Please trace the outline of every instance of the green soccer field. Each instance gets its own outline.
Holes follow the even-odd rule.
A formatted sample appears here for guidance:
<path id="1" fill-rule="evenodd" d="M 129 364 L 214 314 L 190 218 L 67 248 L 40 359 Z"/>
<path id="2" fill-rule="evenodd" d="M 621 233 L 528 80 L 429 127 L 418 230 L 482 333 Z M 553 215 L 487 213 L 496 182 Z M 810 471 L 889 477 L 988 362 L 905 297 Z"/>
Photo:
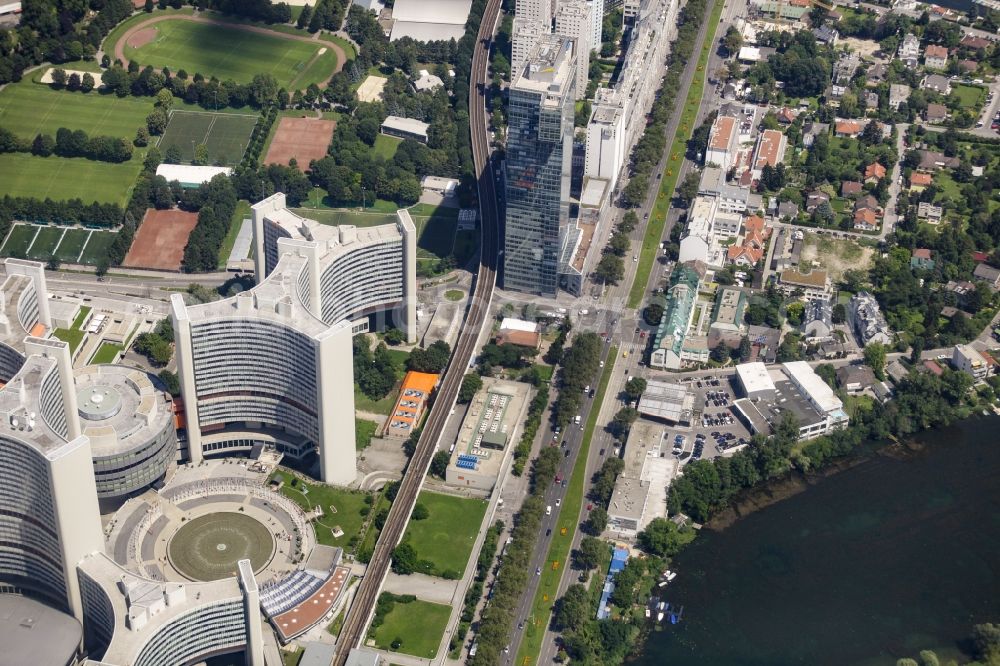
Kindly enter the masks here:
<path id="1" fill-rule="evenodd" d="M 432 563 L 437 575 L 449 574 L 451 578 L 459 578 L 463 573 L 487 508 L 485 501 L 464 498 L 424 491 L 420 494 L 416 503 L 425 505 L 429 512 L 429 517 L 422 520 L 411 520 L 404 537 L 415 549 L 420 560 L 427 560 Z"/>
<path id="2" fill-rule="evenodd" d="M 427 602 L 419 599 L 406 603 L 396 603 L 390 612 L 384 616 L 382 624 L 373 631 L 376 647 L 384 650 L 395 651 L 430 660 L 435 657 L 450 616 L 451 608 L 446 605 Z M 398 640 L 399 644 L 398 648 L 393 648 L 393 643 Z"/>
<path id="3" fill-rule="evenodd" d="M 134 154 L 130 161 L 118 164 L 89 160 L 82 158 L 39 157 L 26 153 L 0 153 L 0 180 L 3 184 L 3 193 L 15 196 L 36 197 L 42 199 L 48 197 L 54 200 L 80 199 L 84 202 L 117 203 L 124 205 L 142 167 L 143 153 Z"/>
<path id="4" fill-rule="evenodd" d="M 175 146 L 180 150 L 183 162 L 193 162 L 195 145 L 203 144 L 207 147 L 210 164 L 222 162 L 228 165 L 237 165 L 241 160 L 258 119 L 256 115 L 221 114 L 205 112 L 174 111 L 171 115 L 169 124 L 158 145 L 159 150 L 164 154 L 170 147 Z"/>
<path id="5" fill-rule="evenodd" d="M 80 253 L 92 231 L 81 229 L 67 229 L 55 251 L 55 255 L 60 261 L 65 262 L 78 263 Z"/>
<path id="6" fill-rule="evenodd" d="M 92 231 L 88 241 L 80 259 L 80 263 L 94 265 L 107 256 L 109 248 L 115 240 L 117 232 Z"/>
<path id="7" fill-rule="evenodd" d="M 47 226 L 39 229 L 34 241 L 28 253 L 28 258 L 37 261 L 46 261 L 54 254 L 57 246 L 64 232 L 64 228 L 53 226 Z"/>
<path id="8" fill-rule="evenodd" d="M 34 239 L 38 229 L 37 226 L 22 224 L 16 224 L 11 230 L 3 245 L 0 249 L 0 254 L 11 257 L 22 258 L 26 258 L 28 249 Z"/>
<path id="9" fill-rule="evenodd" d="M 127 58 L 143 65 L 168 66 L 174 71 L 184 68 L 191 76 L 196 73 L 246 83 L 259 73 L 270 73 L 281 86 L 288 88 L 300 77 L 304 82 L 303 89 L 309 83 L 328 79 L 332 75 L 337 59 L 326 57 L 329 51 L 319 58 L 328 65 L 320 70 L 309 65 L 323 47 L 321 42 L 309 43 L 286 38 L 275 32 L 274 36 L 240 30 L 221 24 L 207 24 L 178 19 L 162 21 L 154 25 L 157 35 L 153 41 L 137 48 L 126 45 L 124 51 Z M 299 76 L 308 68 L 311 81 Z"/>
<path id="10" fill-rule="evenodd" d="M 145 124 L 145 118 L 153 110 L 153 99 L 144 97 L 131 97 L 119 98 L 113 95 L 103 95 L 95 91 L 85 94 L 79 92 L 55 91 L 48 86 L 26 80 L 8 85 L 0 92 L 0 125 L 21 137 L 31 139 L 40 132 L 54 136 L 59 127 L 84 131 L 91 135 L 102 135 L 133 139 L 137 129 Z"/>

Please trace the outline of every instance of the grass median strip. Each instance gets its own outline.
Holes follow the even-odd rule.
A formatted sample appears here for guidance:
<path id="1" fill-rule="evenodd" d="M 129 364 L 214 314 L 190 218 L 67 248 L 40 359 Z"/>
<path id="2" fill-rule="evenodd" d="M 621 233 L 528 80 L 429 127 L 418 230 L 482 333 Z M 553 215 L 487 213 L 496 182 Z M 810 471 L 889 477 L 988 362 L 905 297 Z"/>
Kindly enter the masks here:
<path id="1" fill-rule="evenodd" d="M 589 446 L 597 425 L 597 421 L 604 398 L 613 373 L 618 352 L 618 346 L 611 346 L 607 360 L 587 423 L 581 445 L 566 492 L 545 564 L 542 568 L 539 584 L 524 631 L 524 639 L 521 643 L 515 662 L 518 666 L 526 666 L 537 662 L 543 637 L 549 622 L 563 568 L 567 566 L 584 496 Z"/>
<path id="2" fill-rule="evenodd" d="M 684 158 L 687 141 L 694 130 L 701 99 L 704 91 L 707 66 L 712 47 L 715 43 L 715 32 L 721 18 L 724 3 L 716 0 L 709 21 L 711 26 L 699 54 L 696 73 L 691 83 L 676 133 L 670 143 L 665 171 L 640 249 L 638 267 L 629 293 L 628 308 L 637 308 L 642 302 L 649 276 L 656 258 L 672 196 Z"/>

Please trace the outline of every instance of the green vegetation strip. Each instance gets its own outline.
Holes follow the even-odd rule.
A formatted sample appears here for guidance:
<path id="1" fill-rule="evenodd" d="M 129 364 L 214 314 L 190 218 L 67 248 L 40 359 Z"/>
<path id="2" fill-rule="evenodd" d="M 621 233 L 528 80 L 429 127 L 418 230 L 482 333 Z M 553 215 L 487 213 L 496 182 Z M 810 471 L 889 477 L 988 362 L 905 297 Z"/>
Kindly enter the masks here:
<path id="1" fill-rule="evenodd" d="M 514 663 L 523 666 L 537 662 L 543 637 L 548 626 L 563 570 L 568 565 L 574 535 L 577 529 L 584 496 L 589 448 L 591 440 L 596 429 L 601 406 L 614 370 L 618 347 L 611 346 L 608 357 L 585 429 L 584 435 L 564 499 L 533 603 L 531 612 L 517 656 Z M 553 562 L 558 563 L 558 568 L 553 568 Z"/>
<path id="2" fill-rule="evenodd" d="M 637 308 L 643 300 L 646 286 L 657 254 L 672 196 L 684 158 L 687 142 L 696 127 L 695 123 L 704 89 L 708 60 L 715 41 L 715 32 L 720 21 L 724 3 L 716 0 L 709 21 L 711 27 L 702 45 L 695 76 L 692 81 L 681 116 L 678 129 L 669 146 L 665 173 L 650 216 L 640 252 L 637 270 L 629 293 L 628 308 Z"/>

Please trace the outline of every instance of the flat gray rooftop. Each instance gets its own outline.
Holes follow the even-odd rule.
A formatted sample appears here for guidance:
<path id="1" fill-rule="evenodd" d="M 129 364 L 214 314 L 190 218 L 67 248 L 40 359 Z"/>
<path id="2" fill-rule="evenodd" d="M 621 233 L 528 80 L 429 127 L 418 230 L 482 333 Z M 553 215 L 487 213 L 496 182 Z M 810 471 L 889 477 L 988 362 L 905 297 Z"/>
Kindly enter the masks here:
<path id="1" fill-rule="evenodd" d="M 0 663 L 12 665 L 63 666 L 72 663 L 78 645 L 82 639 L 82 626 L 75 618 L 29 598 L 13 595 L 0 595 L 0 644 L 3 650 Z"/>

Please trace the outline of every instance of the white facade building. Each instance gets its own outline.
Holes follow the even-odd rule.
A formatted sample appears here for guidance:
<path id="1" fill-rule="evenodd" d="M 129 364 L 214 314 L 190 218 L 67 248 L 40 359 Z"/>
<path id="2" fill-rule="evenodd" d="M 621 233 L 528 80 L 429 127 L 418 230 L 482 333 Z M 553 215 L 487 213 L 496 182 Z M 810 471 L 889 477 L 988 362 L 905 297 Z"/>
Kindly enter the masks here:
<path id="1" fill-rule="evenodd" d="M 593 47 L 592 40 L 592 32 L 593 28 L 591 18 L 592 4 L 586 0 L 564 0 L 559 3 L 555 19 L 555 32 L 559 35 L 571 38 L 574 44 L 574 53 L 576 57 L 576 100 L 585 99 L 589 76 L 590 53 Z"/>
<path id="2" fill-rule="evenodd" d="M 534 46 L 544 34 L 549 34 L 549 29 L 538 21 L 518 16 L 513 21 L 511 48 L 512 52 L 511 65 L 512 79 L 515 73 L 522 71 Z"/>
<path id="3" fill-rule="evenodd" d="M 984 380 L 989 376 L 991 367 L 982 354 L 972 347 L 964 344 L 954 346 L 952 358 L 952 365 L 958 370 L 967 374 L 978 380 Z"/>
<path id="4" fill-rule="evenodd" d="M 189 459 L 197 463 L 205 454 L 251 450 L 258 445 L 271 445 L 299 460 L 315 452 L 319 454 L 320 478 L 330 483 L 348 484 L 355 479 L 352 335 L 369 330 L 369 316 L 390 313 L 409 341 L 415 340 L 415 228 L 406 210 L 398 211 L 398 223 L 363 229 L 347 226 L 326 226 L 298 216 L 285 208 L 285 194 L 279 193 L 252 206 L 258 286 L 227 300 L 187 307 L 178 294 L 172 300 L 179 378 L 183 394 Z"/>

